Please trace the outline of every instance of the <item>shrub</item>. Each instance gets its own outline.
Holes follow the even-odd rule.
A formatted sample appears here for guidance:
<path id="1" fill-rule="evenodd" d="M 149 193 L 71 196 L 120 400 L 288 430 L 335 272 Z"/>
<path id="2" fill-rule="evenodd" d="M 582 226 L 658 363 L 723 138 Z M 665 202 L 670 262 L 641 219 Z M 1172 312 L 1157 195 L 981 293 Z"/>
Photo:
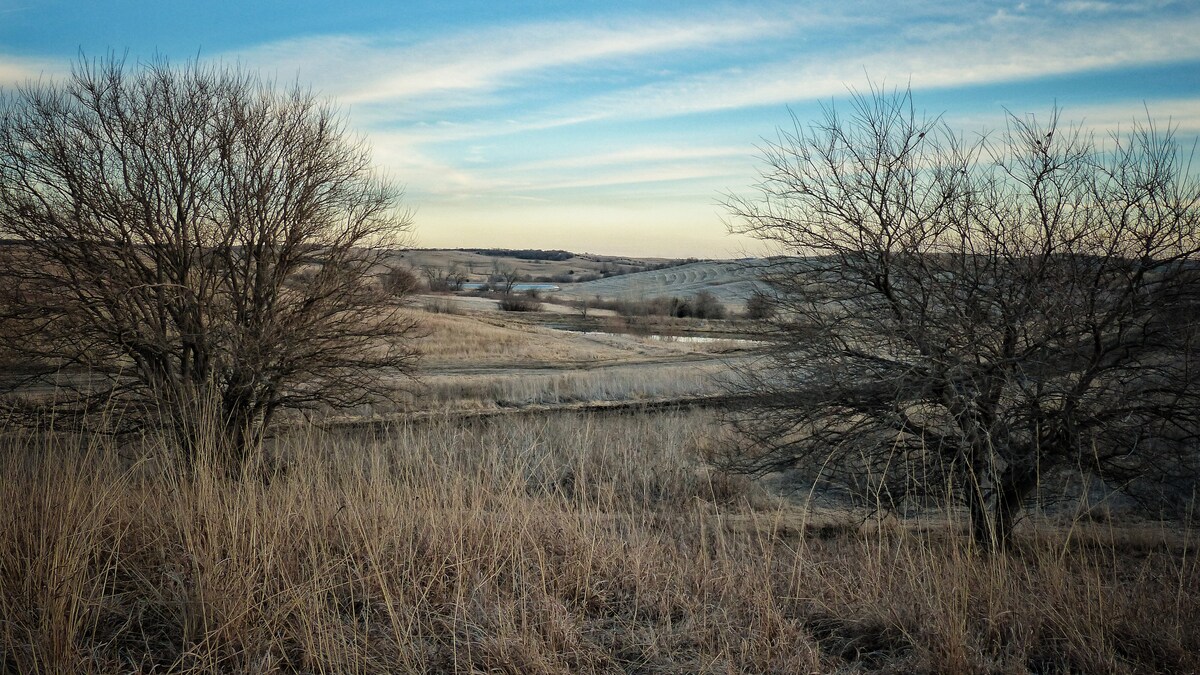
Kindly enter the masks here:
<path id="1" fill-rule="evenodd" d="M 755 291 L 747 301 L 745 311 L 745 318 L 753 320 L 766 320 L 772 318 L 775 314 L 775 309 L 774 304 L 766 294 L 760 291 Z"/>
<path id="2" fill-rule="evenodd" d="M 499 308 L 504 311 L 519 312 L 534 312 L 542 310 L 542 304 L 532 297 L 508 295 L 503 297 L 499 301 Z"/>

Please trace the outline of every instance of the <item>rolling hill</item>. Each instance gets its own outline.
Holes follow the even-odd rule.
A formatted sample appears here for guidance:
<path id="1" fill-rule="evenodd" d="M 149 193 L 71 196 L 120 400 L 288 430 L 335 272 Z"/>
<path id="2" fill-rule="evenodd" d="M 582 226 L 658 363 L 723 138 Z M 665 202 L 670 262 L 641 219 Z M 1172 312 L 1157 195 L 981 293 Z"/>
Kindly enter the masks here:
<path id="1" fill-rule="evenodd" d="M 703 291 L 712 292 L 723 304 L 738 312 L 756 290 L 767 290 L 758 278 L 764 269 L 761 261 L 746 261 L 701 261 L 664 269 L 627 274 L 581 283 L 565 285 L 556 295 L 567 298 L 582 299 L 600 296 L 607 299 L 639 300 L 663 296 L 688 297 Z"/>

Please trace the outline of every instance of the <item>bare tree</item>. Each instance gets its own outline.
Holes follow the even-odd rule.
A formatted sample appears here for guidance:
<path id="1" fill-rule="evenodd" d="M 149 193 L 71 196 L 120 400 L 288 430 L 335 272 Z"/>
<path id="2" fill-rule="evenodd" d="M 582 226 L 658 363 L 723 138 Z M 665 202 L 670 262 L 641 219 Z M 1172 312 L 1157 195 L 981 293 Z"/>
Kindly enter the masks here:
<path id="1" fill-rule="evenodd" d="M 771 298 L 768 294 L 759 289 L 755 289 L 746 302 L 744 315 L 747 319 L 758 321 L 772 318 L 775 313 Z"/>
<path id="2" fill-rule="evenodd" d="M 1144 487 L 1185 495 L 1195 488 L 1200 405 L 1195 350 L 1200 302 L 1200 190 L 1169 132 L 1144 123 L 1100 146 L 1088 132 L 1060 124 L 1057 111 L 1046 121 L 1011 115 L 1006 134 L 969 143 L 936 119 L 922 119 L 908 94 L 873 89 L 852 96 L 848 118 L 829 107 L 820 122 L 782 132 L 767 148 L 757 197 L 729 198 L 734 230 L 774 244 L 786 255 L 770 265 L 773 313 L 766 327 L 772 346 L 764 361 L 742 370 L 736 388 L 749 403 L 730 417 L 747 442 L 727 459 L 730 466 L 755 473 L 794 468 L 890 507 L 915 502 L 959 503 L 969 507 L 974 538 L 987 549 L 1007 545 L 1015 519 L 1043 480 L 1061 471 L 1095 474 L 1133 493 Z"/>
<path id="3" fill-rule="evenodd" d="M 470 280 L 469 275 L 465 272 L 456 264 L 452 264 L 448 269 L 445 277 L 448 288 L 455 291 L 461 291 L 466 283 Z"/>
<path id="4" fill-rule="evenodd" d="M 425 278 L 427 287 L 431 292 L 435 292 L 448 290 L 449 286 L 447 282 L 445 273 L 441 268 L 434 265 L 422 265 L 421 272 Z"/>
<path id="5" fill-rule="evenodd" d="M 498 276 L 498 281 L 501 283 L 502 293 L 506 296 L 510 295 L 517 282 L 521 279 L 521 275 L 517 268 L 512 266 L 502 268 Z"/>
<path id="6" fill-rule="evenodd" d="M 134 69 L 112 59 L 79 63 L 66 83 L 29 85 L 5 96 L 0 113 L 0 230 L 10 238 L 3 272 L 9 300 L 4 309 L 14 348 L 33 362 L 45 364 L 74 395 L 55 400 L 59 416 L 121 406 L 115 420 L 127 427 L 165 419 L 191 449 L 209 418 L 237 460 L 253 446 L 279 410 L 358 405 L 388 395 L 397 377 L 410 371 L 415 352 L 404 339 L 413 326 L 377 281 L 386 253 L 409 228 L 408 216 L 397 208 L 399 192 L 372 170 L 367 145 L 351 137 L 333 108 L 297 86 L 284 91 L 236 69 L 155 63 Z"/>

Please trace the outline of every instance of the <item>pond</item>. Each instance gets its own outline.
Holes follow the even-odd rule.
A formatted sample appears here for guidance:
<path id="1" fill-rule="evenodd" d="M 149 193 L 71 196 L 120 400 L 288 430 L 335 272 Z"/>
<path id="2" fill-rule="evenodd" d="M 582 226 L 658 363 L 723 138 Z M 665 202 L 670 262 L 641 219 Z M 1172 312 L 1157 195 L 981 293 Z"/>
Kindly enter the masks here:
<path id="1" fill-rule="evenodd" d="M 520 292 L 535 291 L 544 292 L 557 291 L 562 290 L 560 286 L 553 283 L 525 282 L 523 283 L 515 283 L 511 289 L 515 292 Z M 481 282 L 468 282 L 461 285 L 463 290 L 478 290 L 489 287 L 495 287 L 495 285 Z"/>
<path id="2" fill-rule="evenodd" d="M 625 333 L 601 331 L 574 331 L 583 335 L 606 336 L 616 336 L 639 337 L 655 341 L 686 343 L 725 343 L 741 345 L 753 345 L 758 344 L 759 340 L 714 336 L 678 335 L 650 334 Z"/>

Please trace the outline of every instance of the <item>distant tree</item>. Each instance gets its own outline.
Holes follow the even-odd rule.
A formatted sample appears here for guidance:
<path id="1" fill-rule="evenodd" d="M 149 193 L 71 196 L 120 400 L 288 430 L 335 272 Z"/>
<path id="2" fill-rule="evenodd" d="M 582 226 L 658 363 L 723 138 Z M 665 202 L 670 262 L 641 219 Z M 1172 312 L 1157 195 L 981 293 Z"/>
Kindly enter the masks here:
<path id="1" fill-rule="evenodd" d="M 669 309 L 664 312 L 672 317 L 681 318 L 690 317 L 694 315 L 694 311 L 692 301 L 686 298 L 672 297 L 667 301 Z M 664 313 L 660 311 L 656 311 L 652 309 L 649 313 L 656 314 Z"/>
<path id="2" fill-rule="evenodd" d="M 434 292 L 445 291 L 449 290 L 449 285 L 446 279 L 446 272 L 441 268 L 434 265 L 423 265 L 420 269 L 422 275 L 426 281 L 426 285 L 429 291 Z"/>
<path id="3" fill-rule="evenodd" d="M 513 288 L 522 276 L 514 266 L 502 264 L 497 258 L 492 261 L 492 271 L 488 279 L 488 283 L 492 289 L 500 291 L 506 296 L 511 294 Z"/>
<path id="4" fill-rule="evenodd" d="M 523 249 L 516 250 L 512 249 L 458 249 L 460 250 L 473 252 L 481 255 L 497 257 L 509 257 L 522 260 L 545 261 L 564 261 L 572 258 L 576 255 L 568 251 L 558 250 Z"/>
<path id="5" fill-rule="evenodd" d="M 421 282 L 417 274 L 407 267 L 393 267 L 379 277 L 385 291 L 394 295 L 405 296 L 417 290 Z"/>
<path id="6" fill-rule="evenodd" d="M 692 316 L 703 319 L 725 319 L 728 313 L 726 308 L 712 292 L 708 291 L 699 291 L 692 299 Z"/>
<path id="7" fill-rule="evenodd" d="M 452 264 L 445 268 L 434 265 L 423 265 L 420 270 L 425 279 L 428 289 L 432 292 L 461 291 L 464 285 L 469 279 L 469 275 L 463 272 L 457 264 Z"/>
<path id="8" fill-rule="evenodd" d="M 1140 123 L 1102 148 L 1086 131 L 1060 124 L 1057 110 L 1044 122 L 1010 115 L 1007 134 L 970 143 L 935 119 L 919 118 L 908 94 L 873 90 L 852 96 L 849 118 L 830 108 L 818 123 L 785 131 L 766 148 L 759 196 L 729 199 L 735 230 L 774 244 L 793 257 L 778 259 L 768 276 L 775 312 L 765 326 L 771 349 L 761 366 L 742 368 L 736 389 L 750 403 L 730 417 L 745 442 L 726 462 L 744 471 L 801 470 L 811 479 L 840 486 L 886 507 L 912 502 L 960 503 L 968 507 L 975 539 L 988 549 L 1007 545 L 1017 516 L 1043 480 L 1064 471 L 1094 474 L 1131 493 L 1191 497 L 1198 473 L 1200 302 L 1200 189 L 1170 131 Z"/>
<path id="9" fill-rule="evenodd" d="M 772 318 L 775 313 L 774 305 L 768 294 L 760 290 L 755 290 L 746 302 L 745 315 L 746 318 L 752 320 L 764 320 Z"/>
<path id="10" fill-rule="evenodd" d="M 1 275 L 8 291 L 3 311 L 8 341 L 27 359 L 66 373 L 80 373 L 53 400 L 59 424 L 72 413 L 105 413 L 123 428 L 166 422 L 190 450 L 214 432 L 236 466 L 246 459 L 279 410 L 358 405 L 390 394 L 396 375 L 410 372 L 415 354 L 406 338 L 413 326 L 375 280 L 387 252 L 409 228 L 408 216 L 398 208 L 399 191 L 373 171 L 366 145 L 350 137 L 333 108 L 299 87 L 282 90 L 234 68 L 172 67 L 163 60 L 136 68 L 111 60 L 78 63 L 66 82 L 31 84 L 5 95 L 0 106 L 0 231 L 17 242 L 6 246 Z"/>
<path id="11" fill-rule="evenodd" d="M 470 278 L 468 274 L 463 271 L 458 265 L 451 265 L 446 274 L 446 282 L 451 290 L 457 291 L 461 291 Z"/>

